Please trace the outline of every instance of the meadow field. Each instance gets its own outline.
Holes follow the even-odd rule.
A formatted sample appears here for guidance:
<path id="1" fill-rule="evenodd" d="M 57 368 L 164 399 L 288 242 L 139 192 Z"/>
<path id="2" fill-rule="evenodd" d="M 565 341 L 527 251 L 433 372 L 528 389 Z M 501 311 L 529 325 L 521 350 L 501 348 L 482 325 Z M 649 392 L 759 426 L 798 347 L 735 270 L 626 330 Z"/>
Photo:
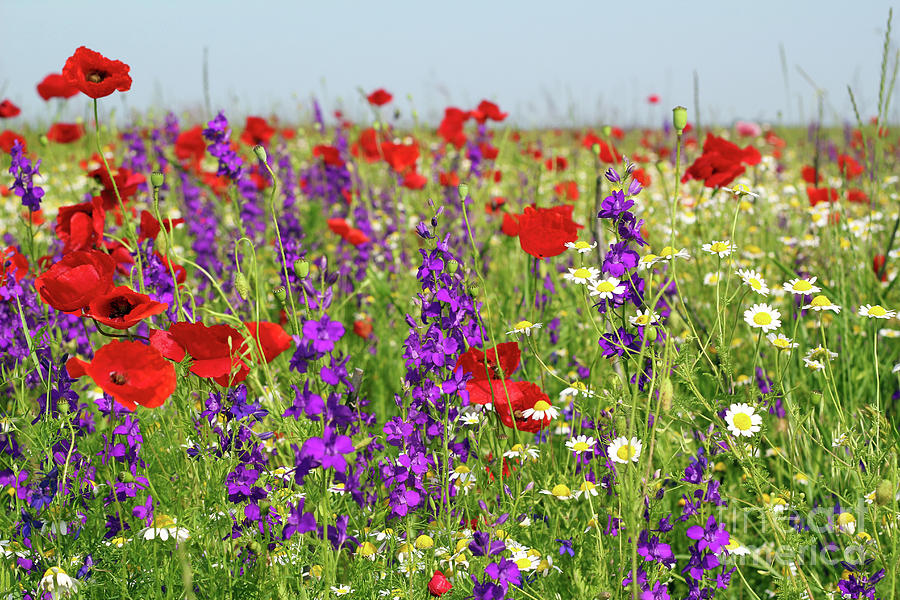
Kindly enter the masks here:
<path id="1" fill-rule="evenodd" d="M 581 128 L 520 129 L 499 101 L 446 107 L 438 124 L 421 123 L 393 98 L 403 90 L 365 89 L 369 118 L 350 120 L 337 108 L 310 101 L 311 121 L 228 111 L 113 115 L 115 97 L 133 85 L 127 57 L 106 57 L 82 46 L 36 86 L 52 113 L 90 115 L 40 124 L 7 99 L 0 104 L 0 251 L 0 598 L 184 598 L 589 600 L 896 598 L 900 565 L 900 473 L 898 469 L 900 254 L 900 130 L 888 119 L 897 68 L 886 39 L 876 113 L 842 115 L 844 126 L 738 122 L 708 127 L 693 107 L 672 106 L 671 117 L 653 129 L 603 123 Z"/>

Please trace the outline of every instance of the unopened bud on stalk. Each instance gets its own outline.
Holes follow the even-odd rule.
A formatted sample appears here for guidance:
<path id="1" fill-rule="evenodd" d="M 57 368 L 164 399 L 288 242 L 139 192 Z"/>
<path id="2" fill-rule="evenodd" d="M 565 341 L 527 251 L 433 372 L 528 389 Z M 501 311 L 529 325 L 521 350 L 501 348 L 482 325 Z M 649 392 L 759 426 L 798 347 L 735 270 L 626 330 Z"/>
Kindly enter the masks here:
<path id="1" fill-rule="evenodd" d="M 165 180 L 164 174 L 159 171 L 153 171 L 150 177 L 150 181 L 153 188 L 160 188 L 164 184 Z"/>
<path id="2" fill-rule="evenodd" d="M 285 304 L 286 298 L 286 291 L 284 286 L 280 286 L 273 291 L 274 295 L 278 301 L 282 306 Z"/>
<path id="3" fill-rule="evenodd" d="M 265 148 L 259 144 L 253 147 L 253 151 L 256 156 L 261 162 L 266 163 L 267 161 L 267 154 Z"/>
<path id="4" fill-rule="evenodd" d="M 467 287 L 469 294 L 474 297 L 478 295 L 480 288 L 480 282 L 476 280 L 468 282 Z"/>
<path id="5" fill-rule="evenodd" d="M 168 237 L 161 232 L 156 236 L 155 248 L 160 254 L 165 256 L 167 254 L 168 246 Z"/>
<path id="6" fill-rule="evenodd" d="M 460 183 L 458 186 L 458 193 L 460 200 L 464 200 L 468 195 L 469 190 L 468 185 L 464 183 Z"/>
<path id="7" fill-rule="evenodd" d="M 41 146 L 47 146 L 49 145 L 49 141 L 48 137 L 44 134 L 42 134 L 39 138 L 39 142 Z"/>
<path id="8" fill-rule="evenodd" d="M 594 156 L 599 156 L 601 149 L 600 145 L 598 143 L 594 143 L 591 147 L 591 151 L 596 155 Z"/>
<path id="9" fill-rule="evenodd" d="M 673 385 L 670 378 L 667 377 L 662 380 L 659 391 L 661 407 L 662 411 L 669 411 L 672 407 L 674 395 Z"/>
<path id="10" fill-rule="evenodd" d="M 682 106 L 676 106 L 673 110 L 673 125 L 678 135 L 682 134 L 687 124 L 687 109 Z"/>
<path id="11" fill-rule="evenodd" d="M 880 506 L 884 506 L 892 503 L 895 496 L 895 486 L 890 480 L 882 480 L 877 487 L 875 491 L 875 502 Z"/>
<path id="12" fill-rule="evenodd" d="M 250 294 L 249 284 L 245 276 L 242 272 L 238 272 L 234 278 L 234 285 L 239 294 L 242 299 L 247 300 Z"/>
<path id="13" fill-rule="evenodd" d="M 450 274 L 456 273 L 459 267 L 459 263 L 454 259 L 450 259 L 446 264 L 447 270 Z"/>
<path id="14" fill-rule="evenodd" d="M 606 125 L 602 127 L 602 132 L 604 136 L 604 137 L 609 138 L 612 132 L 612 129 L 610 125 Z"/>
<path id="15" fill-rule="evenodd" d="M 301 279 L 305 279 L 309 275 L 310 266 L 309 262 L 305 259 L 301 258 L 302 259 L 297 259 L 294 263 L 294 270 L 297 277 Z"/>

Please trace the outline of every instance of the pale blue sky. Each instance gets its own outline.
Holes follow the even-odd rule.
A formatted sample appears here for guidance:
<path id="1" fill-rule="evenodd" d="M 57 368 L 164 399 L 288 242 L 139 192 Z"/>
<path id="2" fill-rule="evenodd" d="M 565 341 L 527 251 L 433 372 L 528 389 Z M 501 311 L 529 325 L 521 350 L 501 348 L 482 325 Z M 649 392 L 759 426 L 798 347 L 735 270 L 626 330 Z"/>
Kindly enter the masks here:
<path id="1" fill-rule="evenodd" d="M 581 122 L 623 124 L 662 121 L 676 103 L 688 106 L 693 120 L 693 71 L 699 75 L 701 120 L 729 123 L 738 118 L 776 121 L 780 110 L 785 118 L 812 117 L 816 93 L 797 71 L 799 65 L 827 94 L 827 120 L 853 118 L 845 86 L 852 85 L 864 115 L 874 114 L 884 29 L 891 2 L 879 0 L 752 0 L 615 2 L 458 0 L 453 2 L 320 0 L 315 2 L 257 1 L 180 1 L 0 0 L 0 97 L 10 98 L 32 117 L 50 119 L 53 113 L 36 94 L 35 84 L 51 71 L 58 71 L 79 44 L 130 64 L 134 84 L 129 94 L 104 100 L 105 107 L 180 109 L 190 105 L 203 106 L 202 67 L 204 47 L 208 47 L 212 109 L 224 108 L 234 115 L 278 113 L 287 118 L 308 112 L 314 94 L 330 112 L 340 101 L 347 112 L 360 117 L 365 106 L 356 90 L 384 87 L 395 94 L 395 105 L 408 113 L 408 93 L 423 117 L 435 118 L 449 104 L 471 109 L 483 98 L 494 99 L 520 125 Z M 83 114 L 88 101 L 78 96 L 69 101 L 66 116 Z M 790 101 L 785 88 L 778 44 L 783 44 L 787 61 Z M 659 105 L 650 108 L 644 99 L 653 92 L 662 97 Z M 900 13 L 896 14 L 894 30 L 900 30 Z"/>

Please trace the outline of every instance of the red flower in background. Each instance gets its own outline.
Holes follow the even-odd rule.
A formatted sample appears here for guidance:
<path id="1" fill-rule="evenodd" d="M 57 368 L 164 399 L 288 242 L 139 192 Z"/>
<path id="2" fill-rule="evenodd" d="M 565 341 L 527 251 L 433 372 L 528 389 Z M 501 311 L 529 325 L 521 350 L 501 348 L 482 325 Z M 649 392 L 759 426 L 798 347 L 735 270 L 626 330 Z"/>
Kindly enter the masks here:
<path id="1" fill-rule="evenodd" d="M 811 206 L 815 206 L 820 203 L 825 202 L 835 202 L 838 198 L 838 191 L 831 188 L 817 188 L 810 186 L 806 188 L 810 205 Z"/>
<path id="2" fill-rule="evenodd" d="M 403 186 L 409 189 L 415 189 L 413 190 L 423 189 L 427 183 L 427 178 L 414 171 L 405 175 L 403 181 Z"/>
<path id="3" fill-rule="evenodd" d="M 199 323 L 177 322 L 166 331 L 153 329 L 150 333 L 150 342 L 165 358 L 177 362 L 183 361 L 186 355 L 190 355 L 193 360 L 189 371 L 202 378 L 211 378 L 221 385 L 225 386 L 243 381 L 250 369 L 240 357 L 239 349 L 244 341 L 239 331 L 230 326 L 222 324 L 209 326 Z"/>
<path id="4" fill-rule="evenodd" d="M 708 133 L 703 146 L 703 152 L 686 171 L 682 179 L 682 183 L 692 179 L 703 180 L 705 187 L 719 187 L 728 185 L 737 177 L 744 173 L 745 169 L 744 165 L 757 165 L 761 159 L 760 153 L 753 146 L 748 146 L 742 149 L 736 145 L 720 137 Z"/>
<path id="5" fill-rule="evenodd" d="M 74 251 L 67 254 L 36 278 L 35 286 L 43 302 L 56 309 L 65 312 L 77 311 L 85 307 L 96 297 L 107 292 L 112 286 L 113 277 L 116 267 L 116 262 L 108 254 L 94 250 L 89 251 Z"/>
<path id="6" fill-rule="evenodd" d="M 864 167 L 857 162 L 854 158 L 848 155 L 843 154 L 839 155 L 837 160 L 840 172 L 848 179 L 854 179 L 864 172 Z"/>
<path id="7" fill-rule="evenodd" d="M 486 352 L 473 346 L 458 358 L 453 370 L 462 369 L 464 373 L 469 373 L 473 376 L 469 381 L 467 386 L 470 396 L 470 402 L 476 404 L 486 404 L 492 402 L 489 391 L 482 387 L 478 387 L 473 384 L 490 380 L 500 380 L 501 376 L 507 378 L 517 369 L 520 363 L 521 353 L 517 342 L 508 342 L 500 344 Z M 481 392 L 488 391 L 487 397 Z"/>
<path id="8" fill-rule="evenodd" d="M 104 234 L 105 224 L 105 212 L 102 199 L 95 196 L 92 200 L 74 205 L 64 206 L 59 209 L 55 231 L 59 239 L 64 242 L 63 255 L 75 250 L 89 250 L 99 243 Z"/>
<path id="9" fill-rule="evenodd" d="M 622 159 L 622 155 L 618 153 L 614 146 L 604 141 L 589 130 L 581 140 L 582 147 L 592 151 L 595 144 L 599 147 L 599 153 L 598 157 L 600 161 L 607 163 L 619 163 Z"/>
<path id="10" fill-rule="evenodd" d="M 580 196 L 577 184 L 577 182 L 571 180 L 558 183 L 554 186 L 554 192 L 556 196 L 568 200 L 578 200 Z"/>
<path id="11" fill-rule="evenodd" d="M 847 191 L 847 198 L 849 202 L 854 203 L 866 204 L 869 203 L 869 199 L 867 195 L 863 190 L 857 188 L 853 188 Z"/>
<path id="12" fill-rule="evenodd" d="M 520 245 L 525 252 L 537 258 L 543 258 L 556 256 L 566 251 L 565 243 L 577 241 L 577 230 L 584 227 L 572 221 L 574 206 L 567 204 L 548 208 L 525 207 L 523 215 L 519 219 L 519 233 Z"/>
<path id="13" fill-rule="evenodd" d="M 61 72 L 69 84 L 86 95 L 94 99 L 105 97 L 116 91 L 125 92 L 131 88 L 132 80 L 129 74 L 130 68 L 127 64 L 117 60 L 111 60 L 96 52 L 81 45 L 67 61 Z"/>
<path id="14" fill-rule="evenodd" d="M 488 214 L 495 214 L 500 211 L 502 206 L 503 206 L 507 203 L 505 197 L 495 196 L 490 201 L 485 203 L 485 212 Z"/>
<path id="15" fill-rule="evenodd" d="M 22 146 L 23 151 L 27 151 L 27 146 L 25 138 L 21 135 L 10 130 L 4 130 L 0 135 L 0 149 L 2 149 L 4 153 L 9 154 L 11 153 L 13 146 L 16 141 L 19 141 Z"/>
<path id="16" fill-rule="evenodd" d="M 652 105 L 658 104 L 660 100 L 660 97 L 656 94 L 652 94 L 647 97 L 647 102 Z"/>
<path id="17" fill-rule="evenodd" d="M 448 579 L 440 570 L 436 570 L 427 585 L 430 594 L 438 597 L 450 591 L 453 587 Z"/>
<path id="18" fill-rule="evenodd" d="M 530 382 L 494 381 L 494 408 L 504 425 L 525 432 L 536 433 L 550 424 L 552 418 L 548 417 L 541 419 L 526 418 L 521 414 L 528 409 L 534 409 L 539 402 L 545 403 L 546 407 L 537 405 L 538 409 L 551 407 L 549 397 L 537 385 Z M 506 393 L 502 385 L 496 385 L 506 383 Z M 515 426 L 512 422 L 515 417 Z"/>
<path id="19" fill-rule="evenodd" d="M 21 113 L 21 109 L 16 105 L 9 100 L 5 98 L 0 104 L 0 118 L 11 118 L 16 116 Z"/>
<path id="20" fill-rule="evenodd" d="M 155 239 L 160 231 L 161 225 L 149 211 L 142 210 L 140 216 L 139 242 L 148 239 Z M 171 231 L 174 226 L 182 224 L 186 221 L 182 218 L 173 219 L 169 218 L 162 221 L 166 231 Z"/>
<path id="21" fill-rule="evenodd" d="M 174 151 L 176 158 L 193 166 L 198 168 L 205 155 L 206 151 L 206 141 L 202 136 L 203 127 L 198 125 L 190 129 L 180 132 L 175 142 Z"/>
<path id="22" fill-rule="evenodd" d="M 373 324 L 371 319 L 365 318 L 366 319 L 356 320 L 353 325 L 353 330 L 356 335 L 364 339 L 369 339 L 373 332 Z"/>
<path id="23" fill-rule="evenodd" d="M 374 128 L 370 128 L 361 132 L 358 141 L 351 146 L 351 154 L 358 156 L 362 155 L 365 160 L 370 163 L 378 161 L 382 158 L 382 153 L 379 148 L 378 135 Z"/>
<path id="24" fill-rule="evenodd" d="M 341 168 L 345 167 L 345 162 L 341 157 L 338 148 L 328 145 L 319 145 L 314 147 L 313 152 L 314 156 L 322 158 L 325 164 Z"/>
<path id="25" fill-rule="evenodd" d="M 487 100 L 482 100 L 474 111 L 471 111 L 471 116 L 479 123 L 483 123 L 487 120 L 491 120 L 499 122 L 505 120 L 508 115 L 508 113 L 501 112 L 497 104 L 494 103 Z"/>
<path id="26" fill-rule="evenodd" d="M 105 392 L 114 397 L 122 406 L 133 411 L 138 404 L 150 408 L 160 407 L 176 388 L 176 378 L 174 366 L 165 360 L 161 354 L 154 348 L 135 341 L 113 341 L 97 350 L 91 362 L 86 362 L 73 356 L 67 363 L 67 369 L 71 377 L 76 378 L 87 375 Z"/>
<path id="27" fill-rule="evenodd" d="M 264 118 L 253 116 L 248 116 L 246 120 L 245 127 L 240 139 L 247 144 L 252 146 L 259 145 L 263 145 L 267 144 L 276 131 Z"/>
<path id="28" fill-rule="evenodd" d="M 343 238 L 348 234 L 351 228 L 349 224 L 345 220 L 341 218 L 333 218 L 327 220 L 327 224 L 330 230 Z"/>
<path id="29" fill-rule="evenodd" d="M 814 186 L 821 182 L 823 178 L 821 175 L 816 176 L 816 169 L 812 166 L 807 165 L 801 168 L 801 176 L 805 182 L 813 185 Z"/>
<path id="30" fill-rule="evenodd" d="M 382 88 L 379 88 L 367 96 L 367 99 L 369 103 L 375 106 L 382 106 L 392 101 L 393 96 L 388 92 Z"/>
<path id="31" fill-rule="evenodd" d="M 65 144 L 72 143 L 81 139 L 84 135 L 84 129 L 80 124 L 74 123 L 54 123 L 49 129 L 47 133 L 47 139 L 52 142 Z"/>
<path id="32" fill-rule="evenodd" d="M 13 246 L 9 246 L 0 253 L 0 286 L 5 285 L 10 275 L 18 282 L 24 278 L 28 271 L 28 262 L 26 257 L 20 253 L 18 249 Z"/>
<path id="33" fill-rule="evenodd" d="M 396 144 L 388 142 L 384 142 L 381 147 L 385 162 L 395 171 L 399 173 L 405 173 L 411 169 L 415 171 L 415 167 L 420 155 L 420 151 L 417 143 L 405 144 Z"/>
<path id="34" fill-rule="evenodd" d="M 48 101 L 53 98 L 60 98 L 67 99 L 79 93 L 79 89 L 68 82 L 65 76 L 59 73 L 50 73 L 36 86 L 38 93 L 44 101 Z"/>
<path id="35" fill-rule="evenodd" d="M 139 185 L 146 182 L 146 176 L 133 172 L 129 169 L 122 167 L 115 171 L 115 176 L 111 178 L 105 166 L 100 166 L 87 174 L 103 185 L 101 196 L 105 210 L 118 209 L 118 200 L 116 196 L 116 189 L 124 204 L 137 193 Z M 115 190 L 113 186 L 113 178 L 115 182 Z"/>
<path id="36" fill-rule="evenodd" d="M 89 304 L 83 315 L 105 325 L 122 330 L 130 328 L 144 319 L 161 313 L 168 308 L 168 304 L 155 301 L 148 295 L 139 293 L 126 286 L 118 286 L 103 294 L 94 298 Z"/>
<path id="37" fill-rule="evenodd" d="M 471 113 L 463 111 L 454 107 L 446 107 L 444 117 L 438 128 L 438 134 L 448 143 L 453 145 L 457 148 L 461 148 L 465 143 L 467 139 L 463 129 L 466 121 L 471 117 Z"/>
<path id="38" fill-rule="evenodd" d="M 460 181 L 459 177 L 456 172 L 452 172 L 448 173 L 442 171 L 439 175 L 439 182 L 441 186 L 446 187 L 457 187 Z"/>
<path id="39" fill-rule="evenodd" d="M 251 337 L 256 343 L 257 347 L 265 361 L 269 363 L 292 346 L 293 341 L 290 335 L 278 324 L 270 322 L 247 322 L 245 325 L 249 332 Z M 242 348 L 246 347 L 245 343 Z"/>

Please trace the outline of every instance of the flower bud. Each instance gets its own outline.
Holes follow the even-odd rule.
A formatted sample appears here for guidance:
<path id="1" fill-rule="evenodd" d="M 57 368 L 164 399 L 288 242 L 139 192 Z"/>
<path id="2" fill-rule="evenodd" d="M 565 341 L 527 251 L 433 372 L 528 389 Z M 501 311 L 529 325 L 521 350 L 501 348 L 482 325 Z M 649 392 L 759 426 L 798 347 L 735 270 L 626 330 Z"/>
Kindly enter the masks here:
<path id="1" fill-rule="evenodd" d="M 168 246 L 168 236 L 162 234 L 158 234 L 156 238 L 155 244 L 155 248 L 160 254 L 165 256 L 167 254 Z"/>
<path id="2" fill-rule="evenodd" d="M 452 273 L 450 274 L 456 273 L 459 267 L 459 263 L 454 259 L 450 259 L 446 264 L 446 268 L 447 272 Z"/>
<path id="3" fill-rule="evenodd" d="M 131 483 L 135 481 L 133 474 L 127 471 L 123 471 L 118 474 L 117 478 L 120 482 L 125 483 Z"/>
<path id="4" fill-rule="evenodd" d="M 687 109 L 682 106 L 676 106 L 673 110 L 673 125 L 678 135 L 681 135 L 687 124 Z"/>
<path id="5" fill-rule="evenodd" d="M 286 299 L 286 291 L 284 286 L 280 286 L 274 290 L 273 293 L 275 297 L 282 306 L 284 306 Z"/>
<path id="6" fill-rule="evenodd" d="M 609 138 L 612 132 L 612 129 L 610 125 L 606 125 L 602 127 L 602 132 L 604 136 L 604 137 Z"/>
<path id="7" fill-rule="evenodd" d="M 895 496 L 895 486 L 890 480 L 882 480 L 877 487 L 875 491 L 875 502 L 880 506 L 884 506 L 892 503 Z"/>
<path id="8" fill-rule="evenodd" d="M 47 146 L 49 145 L 49 141 L 48 137 L 44 134 L 41 134 L 39 138 L 39 142 L 41 146 Z"/>
<path id="9" fill-rule="evenodd" d="M 247 300 L 250 294 L 249 284 L 245 276 L 242 272 L 237 272 L 234 278 L 234 284 L 235 288 L 242 299 Z"/>
<path id="10" fill-rule="evenodd" d="M 163 173 L 159 171 L 153 171 L 150 177 L 150 181 L 153 188 L 158 188 L 162 186 L 165 182 L 165 178 Z"/>
<path id="11" fill-rule="evenodd" d="M 668 377 L 663 379 L 659 389 L 661 407 L 662 411 L 666 411 L 671 410 L 674 396 L 673 385 L 670 378 Z"/>
<path id="12" fill-rule="evenodd" d="M 467 287 L 469 294 L 474 297 L 478 295 L 480 288 L 480 282 L 476 280 L 471 280 L 473 281 L 468 282 Z"/>
<path id="13" fill-rule="evenodd" d="M 294 263 L 294 271 L 297 277 L 301 279 L 305 279 L 309 274 L 310 266 L 309 262 L 305 259 L 301 258 L 302 259 L 297 259 Z"/>
<path id="14" fill-rule="evenodd" d="M 266 163 L 267 161 L 267 154 L 265 148 L 259 144 L 253 147 L 253 151 L 256 156 L 261 162 Z"/>
<path id="15" fill-rule="evenodd" d="M 458 186 L 458 193 L 460 200 L 464 200 L 468 195 L 469 189 L 467 183 L 460 183 Z"/>
<path id="16" fill-rule="evenodd" d="M 598 143 L 594 143 L 591 147 L 591 151 L 598 157 L 601 151 L 601 147 Z"/>

